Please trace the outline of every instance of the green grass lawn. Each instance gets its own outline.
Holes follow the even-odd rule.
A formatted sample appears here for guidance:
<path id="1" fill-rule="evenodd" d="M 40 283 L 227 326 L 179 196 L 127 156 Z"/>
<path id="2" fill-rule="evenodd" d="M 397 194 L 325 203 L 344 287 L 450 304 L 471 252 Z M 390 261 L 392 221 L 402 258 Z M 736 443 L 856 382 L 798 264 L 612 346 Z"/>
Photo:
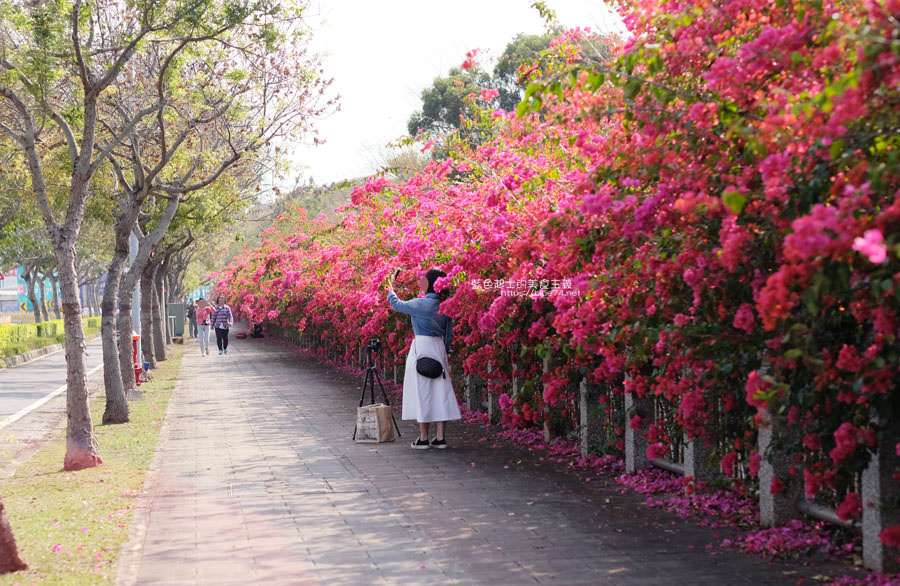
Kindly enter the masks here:
<path id="1" fill-rule="evenodd" d="M 0 577 L 0 585 L 30 584 L 71 586 L 113 584 L 120 551 L 127 538 L 136 502 L 152 458 L 184 349 L 180 344 L 168 347 L 168 360 L 159 363 L 152 382 L 141 384 L 144 399 L 130 402 L 130 423 L 115 425 L 96 425 L 101 420 L 106 398 L 101 394 L 92 400 L 91 410 L 103 465 L 77 472 L 62 471 L 65 446 L 64 431 L 19 467 L 14 476 L 2 482 L 0 490 L 22 558 L 29 566 L 28 570 Z"/>

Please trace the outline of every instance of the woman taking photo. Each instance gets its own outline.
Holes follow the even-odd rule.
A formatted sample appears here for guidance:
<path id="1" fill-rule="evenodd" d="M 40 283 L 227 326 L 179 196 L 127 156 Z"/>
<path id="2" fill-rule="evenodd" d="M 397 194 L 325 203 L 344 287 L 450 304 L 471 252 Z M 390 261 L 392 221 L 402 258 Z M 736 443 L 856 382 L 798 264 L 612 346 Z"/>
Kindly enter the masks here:
<path id="1" fill-rule="evenodd" d="M 410 348 L 406 363 L 403 387 L 402 416 L 404 420 L 415 419 L 418 423 L 419 436 L 411 445 L 412 449 L 446 448 L 445 430 L 447 421 L 460 419 L 461 415 L 451 381 L 449 370 L 449 349 L 452 338 L 452 323 L 449 317 L 439 314 L 439 308 L 442 297 L 434 289 L 434 282 L 441 277 L 445 277 L 446 273 L 438 269 L 430 269 L 419 281 L 422 297 L 404 301 L 399 299 L 393 289 L 393 277 L 389 280 L 387 298 L 393 310 L 411 315 L 415 337 Z M 416 367 L 418 358 L 427 357 L 438 361 L 443 369 L 443 373 L 434 379 L 419 374 Z M 435 437 L 429 442 L 430 423 L 435 423 Z"/>

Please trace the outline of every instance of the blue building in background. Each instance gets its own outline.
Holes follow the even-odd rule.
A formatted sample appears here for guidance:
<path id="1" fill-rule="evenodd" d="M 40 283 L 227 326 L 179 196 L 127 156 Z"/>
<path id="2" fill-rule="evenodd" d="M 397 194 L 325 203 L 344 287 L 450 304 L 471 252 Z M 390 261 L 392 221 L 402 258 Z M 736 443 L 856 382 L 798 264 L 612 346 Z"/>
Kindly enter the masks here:
<path id="1" fill-rule="evenodd" d="M 205 299 L 209 299 L 212 289 L 211 285 L 202 285 L 189 293 L 187 298 L 190 299 L 196 300 L 201 297 Z"/>
<path id="2" fill-rule="evenodd" d="M 25 282 L 21 276 L 23 271 L 21 267 L 17 267 L 16 276 L 17 280 L 18 306 L 16 310 L 21 311 L 32 311 L 33 307 L 29 299 L 26 291 Z M 52 309 L 53 297 L 53 285 L 50 279 L 44 279 L 44 299 L 47 304 L 48 309 Z M 39 302 L 41 298 L 41 294 L 39 290 L 34 290 Z M 57 286 L 57 299 L 59 294 L 59 289 Z"/>

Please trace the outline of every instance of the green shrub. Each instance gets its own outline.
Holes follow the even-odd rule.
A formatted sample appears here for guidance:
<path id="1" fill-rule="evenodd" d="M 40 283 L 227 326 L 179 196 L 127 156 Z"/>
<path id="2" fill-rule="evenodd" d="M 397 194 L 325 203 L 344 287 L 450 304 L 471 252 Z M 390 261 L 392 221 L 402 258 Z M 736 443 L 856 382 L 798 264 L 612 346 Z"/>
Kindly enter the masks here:
<path id="1" fill-rule="evenodd" d="M 30 350 L 58 343 L 65 343 L 64 320 L 53 320 L 36 324 L 21 324 L 0 326 L 0 357 L 8 357 L 23 353 Z M 83 319 L 83 328 L 86 336 L 100 332 L 101 322 L 101 317 L 88 317 Z"/>
<path id="2" fill-rule="evenodd" d="M 36 325 L 38 337 L 46 338 L 53 337 L 63 330 L 63 324 L 61 320 L 55 320 L 53 321 L 43 322 Z"/>
<path id="3" fill-rule="evenodd" d="M 0 326 L 0 348 L 23 342 L 33 338 L 38 337 L 38 332 L 36 324 L 19 324 L 15 325 Z"/>

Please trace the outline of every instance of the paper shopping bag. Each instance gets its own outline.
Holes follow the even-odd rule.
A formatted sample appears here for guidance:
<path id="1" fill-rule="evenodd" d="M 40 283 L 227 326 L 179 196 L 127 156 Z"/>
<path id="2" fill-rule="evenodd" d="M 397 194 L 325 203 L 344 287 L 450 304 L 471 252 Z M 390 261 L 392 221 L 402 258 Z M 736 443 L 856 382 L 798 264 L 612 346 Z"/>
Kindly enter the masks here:
<path id="1" fill-rule="evenodd" d="M 357 411 L 356 434 L 355 438 L 356 442 L 371 443 L 394 441 L 394 435 L 393 420 L 391 414 L 391 407 L 383 404 L 375 404 L 359 407 Z"/>
<path id="2" fill-rule="evenodd" d="M 378 442 L 390 442 L 395 440 L 394 429 L 391 406 L 386 405 L 377 405 L 375 411 L 376 417 L 378 424 Z"/>

